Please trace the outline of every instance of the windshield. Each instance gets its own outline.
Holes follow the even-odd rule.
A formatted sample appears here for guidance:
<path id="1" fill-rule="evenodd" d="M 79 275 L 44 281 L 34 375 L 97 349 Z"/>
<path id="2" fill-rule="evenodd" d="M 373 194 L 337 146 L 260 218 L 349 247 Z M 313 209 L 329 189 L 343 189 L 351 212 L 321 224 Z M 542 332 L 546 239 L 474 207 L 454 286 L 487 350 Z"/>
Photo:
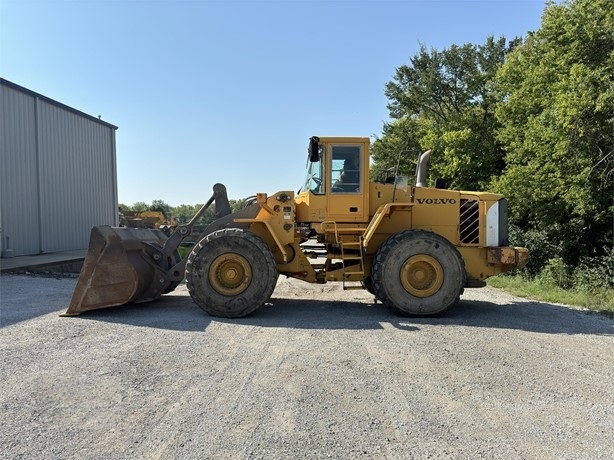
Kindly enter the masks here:
<path id="1" fill-rule="evenodd" d="M 307 172 L 307 176 L 304 184 L 299 193 L 310 191 L 315 194 L 324 194 L 324 173 L 323 169 L 324 159 L 324 149 L 321 144 L 319 147 L 319 161 L 315 162 L 310 162 Z"/>

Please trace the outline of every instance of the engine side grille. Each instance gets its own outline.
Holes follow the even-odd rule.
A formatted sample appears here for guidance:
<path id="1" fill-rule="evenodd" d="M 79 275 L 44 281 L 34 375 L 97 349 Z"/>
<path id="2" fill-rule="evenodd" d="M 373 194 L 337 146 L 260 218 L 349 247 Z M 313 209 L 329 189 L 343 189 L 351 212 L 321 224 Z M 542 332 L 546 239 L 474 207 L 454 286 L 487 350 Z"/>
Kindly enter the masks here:
<path id="1" fill-rule="evenodd" d="M 460 240 L 462 244 L 479 244 L 479 206 L 478 201 L 464 199 L 461 200 L 460 213 Z"/>

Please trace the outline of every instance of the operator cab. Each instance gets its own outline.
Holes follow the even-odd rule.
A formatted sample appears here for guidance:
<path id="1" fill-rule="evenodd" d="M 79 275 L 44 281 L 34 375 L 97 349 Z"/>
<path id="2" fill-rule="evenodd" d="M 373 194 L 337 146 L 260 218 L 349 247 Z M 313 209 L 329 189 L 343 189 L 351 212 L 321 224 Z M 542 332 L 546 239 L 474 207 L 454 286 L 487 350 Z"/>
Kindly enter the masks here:
<path id="1" fill-rule="evenodd" d="M 315 136 L 310 139 L 309 148 L 307 176 L 303 186 L 299 191 L 297 198 L 297 203 L 304 203 L 310 208 L 308 221 L 315 221 L 334 220 L 340 222 L 363 222 L 368 221 L 369 208 L 368 203 L 368 191 L 369 138 L 320 138 Z"/>

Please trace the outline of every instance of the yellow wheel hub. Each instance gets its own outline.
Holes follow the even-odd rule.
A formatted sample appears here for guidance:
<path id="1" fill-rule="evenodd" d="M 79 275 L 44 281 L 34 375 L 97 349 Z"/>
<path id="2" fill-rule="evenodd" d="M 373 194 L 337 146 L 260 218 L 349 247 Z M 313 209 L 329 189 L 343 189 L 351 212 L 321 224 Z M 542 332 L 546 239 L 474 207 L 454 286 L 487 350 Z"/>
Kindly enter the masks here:
<path id="1" fill-rule="evenodd" d="M 235 296 L 240 294 L 248 288 L 252 279 L 252 269 L 248 261 L 240 255 L 228 253 L 218 256 L 212 263 L 209 272 L 209 281 L 211 285 L 218 293 L 228 296 Z"/>
<path id="2" fill-rule="evenodd" d="M 402 266 L 400 275 L 402 284 L 406 291 L 416 297 L 424 298 L 435 294 L 441 287 L 444 281 L 444 272 L 440 263 L 433 257 L 426 255 L 415 255 L 406 260 Z"/>

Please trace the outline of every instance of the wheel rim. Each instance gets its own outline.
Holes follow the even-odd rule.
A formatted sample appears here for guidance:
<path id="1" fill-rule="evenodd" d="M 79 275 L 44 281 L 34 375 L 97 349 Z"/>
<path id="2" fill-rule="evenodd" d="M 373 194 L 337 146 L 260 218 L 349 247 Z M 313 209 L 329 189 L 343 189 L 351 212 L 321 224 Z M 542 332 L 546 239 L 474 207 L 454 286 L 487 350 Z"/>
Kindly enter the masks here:
<path id="1" fill-rule="evenodd" d="M 240 255 L 236 254 L 223 254 L 215 259 L 212 263 L 209 272 L 209 281 L 211 285 L 218 293 L 228 296 L 235 296 L 242 293 L 249 287 L 252 277 L 252 270 L 248 261 Z"/>
<path id="2" fill-rule="evenodd" d="M 435 294 L 441 287 L 444 281 L 444 272 L 440 263 L 433 257 L 426 255 L 416 255 L 407 259 L 401 268 L 401 281 L 403 286 L 407 292 L 416 297 L 428 297 Z"/>

